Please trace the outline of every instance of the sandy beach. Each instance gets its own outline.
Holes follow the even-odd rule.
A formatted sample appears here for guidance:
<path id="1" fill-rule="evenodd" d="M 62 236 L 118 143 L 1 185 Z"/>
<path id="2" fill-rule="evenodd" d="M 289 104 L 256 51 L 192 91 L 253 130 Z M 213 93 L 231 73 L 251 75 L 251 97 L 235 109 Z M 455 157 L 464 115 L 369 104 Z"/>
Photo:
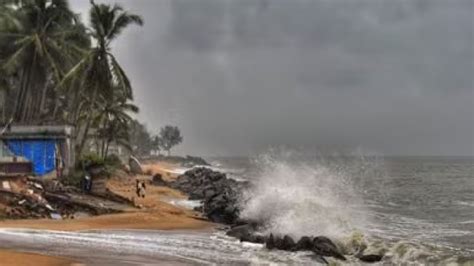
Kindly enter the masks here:
<path id="1" fill-rule="evenodd" d="M 0 250 L 0 257 L 1 265 L 6 265 L 27 266 L 31 265 L 40 266 L 52 266 L 75 265 L 81 265 L 76 262 L 72 260 L 66 258 L 62 258 L 51 256 L 37 255 L 37 254 L 18 252 L 14 251 Z"/>
<path id="2" fill-rule="evenodd" d="M 0 221 L 0 228 L 21 228 L 51 230 L 66 231 L 72 231 L 114 229 L 137 229 L 160 230 L 169 230 L 202 229 L 211 228 L 212 224 L 199 217 L 199 214 L 191 210 L 187 209 L 167 203 L 168 199 L 186 199 L 187 197 L 181 192 L 167 187 L 151 186 L 147 186 L 147 194 L 145 198 L 135 198 L 134 184 L 134 180 L 122 181 L 112 179 L 108 185 L 117 193 L 127 198 L 132 199 L 138 208 L 130 208 L 123 213 L 98 216 L 67 220 L 53 220 L 49 219 L 31 220 L 6 220 Z M 74 263 L 66 258 L 59 258 L 5 250 L 0 250 L 0 261 L 2 261 L 2 265 L 32 265 L 31 262 L 34 261 L 36 265 L 70 265 Z M 146 164 L 143 167 L 147 175 L 137 176 L 138 179 L 147 180 L 151 180 L 150 175 L 158 173 L 162 175 L 164 179 L 171 180 L 177 176 L 173 171 L 177 165 L 166 163 Z"/>

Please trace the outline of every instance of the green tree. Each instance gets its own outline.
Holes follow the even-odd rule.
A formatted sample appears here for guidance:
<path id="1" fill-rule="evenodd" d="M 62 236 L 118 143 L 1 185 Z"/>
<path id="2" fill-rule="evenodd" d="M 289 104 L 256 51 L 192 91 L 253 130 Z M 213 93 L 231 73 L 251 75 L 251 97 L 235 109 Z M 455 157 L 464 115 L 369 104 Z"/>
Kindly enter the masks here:
<path id="1" fill-rule="evenodd" d="M 172 126 L 168 125 L 160 129 L 159 139 L 161 140 L 161 146 L 164 150 L 168 152 L 168 157 L 170 154 L 171 148 L 179 144 L 183 141 L 183 138 L 179 129 L 177 126 Z"/>
<path id="2" fill-rule="evenodd" d="M 136 113 L 139 111 L 138 107 L 130 103 L 128 103 L 126 99 L 122 98 L 123 99 L 116 99 L 112 101 L 107 101 L 100 113 L 96 118 L 97 126 L 97 135 L 99 140 L 101 140 L 101 144 L 100 153 L 103 158 L 107 157 L 110 144 L 114 142 L 127 148 L 130 149 L 129 136 L 129 126 L 133 119 L 130 115 L 132 113 Z"/>
<path id="3" fill-rule="evenodd" d="M 84 90 L 80 92 L 83 96 L 80 109 L 88 111 L 85 117 L 85 124 L 82 130 L 82 137 L 77 138 L 81 140 L 76 150 L 79 156 L 82 152 L 87 140 L 94 115 L 98 114 L 92 110 L 97 110 L 104 106 L 103 101 L 109 101 L 116 98 L 132 100 L 133 96 L 131 84 L 125 72 L 111 52 L 111 44 L 127 26 L 134 24 L 143 25 L 143 20 L 138 16 L 124 11 L 122 7 L 118 5 L 96 4 L 91 0 L 90 19 L 90 31 L 95 45 L 66 75 L 61 85 L 65 83 L 79 81 L 79 87 Z"/>
<path id="4" fill-rule="evenodd" d="M 152 139 L 145 125 L 141 124 L 138 120 L 132 120 L 129 127 L 130 131 L 130 145 L 132 149 L 132 153 L 139 156 L 150 155 L 153 146 L 152 143 Z"/>
<path id="5" fill-rule="evenodd" d="M 54 93 L 54 83 L 60 81 L 64 75 L 76 61 L 84 51 L 83 47 L 87 47 L 89 42 L 83 26 L 69 7 L 67 0 L 21 0 L 11 1 L 3 0 L 0 9 L 0 39 L 2 67 L 6 73 L 17 79 L 15 90 L 16 98 L 12 115 L 15 122 L 26 123 L 40 123 L 42 117 L 46 116 L 47 111 L 46 107 L 49 93 Z M 57 102 L 54 98 L 51 102 L 53 106 Z"/>

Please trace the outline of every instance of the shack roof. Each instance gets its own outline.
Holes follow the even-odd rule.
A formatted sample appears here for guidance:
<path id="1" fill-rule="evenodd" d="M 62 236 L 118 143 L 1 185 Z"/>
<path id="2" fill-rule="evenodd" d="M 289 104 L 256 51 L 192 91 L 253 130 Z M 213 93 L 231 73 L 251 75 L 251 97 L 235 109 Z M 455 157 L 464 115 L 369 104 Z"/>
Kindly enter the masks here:
<path id="1" fill-rule="evenodd" d="M 67 125 L 42 126 L 24 125 L 12 125 L 4 131 L 4 133 L 0 135 L 0 140 L 17 139 L 66 139 L 72 137 L 74 127 Z"/>

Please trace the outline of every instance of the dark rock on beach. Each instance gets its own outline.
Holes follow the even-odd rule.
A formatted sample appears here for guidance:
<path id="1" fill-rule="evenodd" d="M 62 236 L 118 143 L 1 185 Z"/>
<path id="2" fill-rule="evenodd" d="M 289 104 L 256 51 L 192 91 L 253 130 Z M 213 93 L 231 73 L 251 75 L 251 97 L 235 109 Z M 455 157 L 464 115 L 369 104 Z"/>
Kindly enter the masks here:
<path id="1" fill-rule="evenodd" d="M 285 235 L 282 240 L 282 247 L 281 245 L 282 250 L 285 250 L 290 251 L 294 249 L 295 245 L 294 239 L 287 235 Z"/>
<path id="2" fill-rule="evenodd" d="M 275 248 L 274 242 L 274 238 L 273 234 L 271 234 L 266 238 L 265 243 L 265 247 L 270 250 L 271 250 Z"/>
<path id="3" fill-rule="evenodd" d="M 332 257 L 343 260 L 347 260 L 346 259 L 339 250 L 337 246 L 328 238 L 323 236 L 318 236 L 313 239 L 313 251 L 317 254 L 323 256 L 327 256 Z"/>
<path id="4" fill-rule="evenodd" d="M 227 178 L 225 174 L 211 170 L 207 168 L 199 167 L 186 172 L 174 181 L 166 184 L 172 187 L 188 194 L 190 199 L 195 200 L 201 200 L 203 204 L 199 209 L 210 221 L 225 224 L 232 225 L 231 229 L 227 231 L 227 235 L 237 238 L 241 241 L 265 244 L 265 248 L 289 251 L 314 251 L 314 256 L 326 263 L 325 257 L 333 257 L 342 260 L 346 260 L 339 249 L 329 238 L 322 236 L 314 237 L 303 236 L 297 242 L 289 235 L 280 236 L 272 234 L 266 237 L 262 235 L 258 234 L 259 222 L 243 220 L 239 218 L 240 211 L 238 207 L 238 201 L 245 185 L 232 179 Z M 366 262 L 374 262 L 381 259 L 375 255 L 360 256 L 360 260 Z M 163 183 L 157 177 L 156 183 Z"/>
<path id="5" fill-rule="evenodd" d="M 242 225 L 236 226 L 229 230 L 226 234 L 229 236 L 235 237 L 236 238 L 243 242 L 259 243 L 261 244 L 265 243 L 265 237 L 256 233 L 255 229 L 256 229 L 253 225 L 249 224 L 245 224 L 247 225 Z"/>
<path id="6" fill-rule="evenodd" d="M 188 194 L 190 200 L 202 200 L 203 204 L 202 210 L 208 219 L 213 222 L 228 224 L 233 224 L 237 221 L 239 214 L 237 203 L 239 196 L 241 185 L 235 180 L 227 178 L 225 174 L 211 170 L 211 169 L 201 167 L 190 170 L 178 177 L 175 181 L 171 183 L 171 187 L 178 189 Z"/>
<path id="7" fill-rule="evenodd" d="M 362 262 L 372 263 L 381 261 L 383 258 L 383 256 L 382 255 L 374 254 L 367 254 L 369 255 L 364 255 L 358 256 L 359 260 L 364 261 Z"/>
<path id="8" fill-rule="evenodd" d="M 163 179 L 161 174 L 155 174 L 152 179 L 152 181 L 153 185 L 158 186 L 167 186 L 168 184 L 168 182 L 167 182 Z"/>
<path id="9" fill-rule="evenodd" d="M 265 245 L 267 249 L 274 249 L 290 251 L 313 251 L 315 255 L 329 257 L 333 257 L 342 260 L 346 260 L 346 259 L 339 250 L 337 246 L 329 239 L 322 236 L 316 237 L 313 239 L 307 236 L 303 236 L 299 241 L 295 243 L 293 239 L 289 235 L 285 235 L 283 238 L 270 234 L 265 241 Z M 376 257 L 367 257 L 367 260 L 374 259 Z"/>
<path id="10" fill-rule="evenodd" d="M 313 243 L 311 238 L 307 236 L 303 236 L 300 240 L 299 239 L 295 246 L 294 251 L 308 251 L 312 250 L 313 246 Z"/>
<path id="11" fill-rule="evenodd" d="M 238 238 L 242 237 L 241 236 L 253 233 L 254 229 L 251 225 L 247 224 L 243 224 L 245 225 L 240 225 L 233 227 L 228 231 L 227 231 L 226 235 Z"/>

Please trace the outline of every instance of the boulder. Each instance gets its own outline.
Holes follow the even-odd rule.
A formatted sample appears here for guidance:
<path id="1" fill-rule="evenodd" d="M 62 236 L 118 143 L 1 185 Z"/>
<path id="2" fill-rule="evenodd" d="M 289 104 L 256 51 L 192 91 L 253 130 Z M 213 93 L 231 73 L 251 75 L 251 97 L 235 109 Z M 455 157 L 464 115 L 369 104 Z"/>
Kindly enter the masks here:
<path id="1" fill-rule="evenodd" d="M 303 236 L 296 244 L 294 249 L 295 251 L 312 250 L 313 246 L 313 243 L 311 238 L 307 236 Z"/>
<path id="2" fill-rule="evenodd" d="M 359 260 L 364 261 L 362 262 L 372 263 L 381 261 L 383 258 L 383 256 L 382 255 L 374 254 L 367 254 L 369 255 L 364 255 L 358 256 Z"/>
<path id="3" fill-rule="evenodd" d="M 271 250 L 275 248 L 275 242 L 273 234 L 270 234 L 268 238 L 266 239 L 265 244 L 266 248 Z"/>
<path id="4" fill-rule="evenodd" d="M 274 241 L 275 249 L 282 250 L 283 250 L 283 239 L 279 236 L 274 236 Z"/>
<path id="5" fill-rule="evenodd" d="M 155 174 L 152 179 L 153 185 L 158 186 L 167 186 L 168 184 L 169 183 L 164 180 L 163 179 L 161 174 Z"/>
<path id="6" fill-rule="evenodd" d="M 313 250 L 317 255 L 333 257 L 342 260 L 346 260 L 346 259 L 339 250 L 337 246 L 328 238 L 323 236 L 318 236 L 313 239 Z"/>
<path id="7" fill-rule="evenodd" d="M 254 230 L 255 228 L 250 224 L 243 224 L 245 225 L 241 225 L 233 227 L 228 231 L 227 230 L 226 235 L 241 239 L 243 236 L 250 235 L 254 234 Z"/>
<path id="8" fill-rule="evenodd" d="M 238 183 L 234 180 L 227 178 L 225 174 L 202 167 L 198 167 L 190 170 L 179 176 L 175 181 L 170 183 L 169 185 L 174 188 L 182 191 L 188 194 L 191 200 L 203 200 L 203 211 L 207 218 L 213 222 L 229 224 L 234 224 L 239 215 L 239 210 L 237 202 L 240 194 Z"/>
<path id="9" fill-rule="evenodd" d="M 294 241 L 289 235 L 285 235 L 282 240 L 282 245 L 281 249 L 289 251 L 293 249 L 295 246 L 296 245 Z"/>

